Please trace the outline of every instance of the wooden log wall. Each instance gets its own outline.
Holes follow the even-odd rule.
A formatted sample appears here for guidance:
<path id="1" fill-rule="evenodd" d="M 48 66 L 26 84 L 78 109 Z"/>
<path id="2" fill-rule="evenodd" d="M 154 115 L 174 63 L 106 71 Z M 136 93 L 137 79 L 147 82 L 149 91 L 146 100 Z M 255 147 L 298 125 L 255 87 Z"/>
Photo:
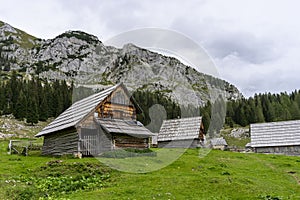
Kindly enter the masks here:
<path id="1" fill-rule="evenodd" d="M 131 120 L 135 120 L 136 118 L 135 108 L 133 106 L 129 105 L 122 105 L 116 104 L 109 102 L 105 102 L 98 110 L 97 108 L 98 115 L 99 117 L 104 118 L 109 118 L 122 119 Z"/>
<path id="2" fill-rule="evenodd" d="M 55 133 L 47 135 L 44 136 L 44 142 L 42 150 L 42 154 L 45 155 L 57 155 L 72 154 L 77 153 L 78 149 L 78 135 L 75 128 L 64 132 Z"/>
<path id="3" fill-rule="evenodd" d="M 165 141 L 159 141 L 158 143 L 158 147 L 161 148 L 193 148 L 200 147 L 202 146 L 200 141 L 198 140 L 200 139 L 195 139 L 193 140 L 181 140 Z"/>
<path id="4" fill-rule="evenodd" d="M 146 138 L 138 138 L 126 135 L 115 135 L 113 137 L 113 141 L 116 149 L 117 148 L 148 148 L 149 144 L 148 143 L 148 139 Z"/>
<path id="5" fill-rule="evenodd" d="M 112 118 L 130 120 L 136 120 L 136 109 L 134 105 L 131 100 L 123 90 L 122 88 L 119 88 L 115 91 L 105 100 L 97 107 L 98 117 L 103 118 Z"/>

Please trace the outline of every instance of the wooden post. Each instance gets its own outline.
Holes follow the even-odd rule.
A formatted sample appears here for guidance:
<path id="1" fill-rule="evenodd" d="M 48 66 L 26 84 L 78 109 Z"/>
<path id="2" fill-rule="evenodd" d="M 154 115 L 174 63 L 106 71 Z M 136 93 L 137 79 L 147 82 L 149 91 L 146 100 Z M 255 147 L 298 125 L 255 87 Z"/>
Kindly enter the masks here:
<path id="1" fill-rule="evenodd" d="M 116 137 L 112 136 L 113 144 L 113 149 L 115 149 L 115 138 Z"/>
<path id="2" fill-rule="evenodd" d="M 10 140 L 9 144 L 9 148 L 10 154 L 11 156 L 12 150 L 12 140 Z"/>

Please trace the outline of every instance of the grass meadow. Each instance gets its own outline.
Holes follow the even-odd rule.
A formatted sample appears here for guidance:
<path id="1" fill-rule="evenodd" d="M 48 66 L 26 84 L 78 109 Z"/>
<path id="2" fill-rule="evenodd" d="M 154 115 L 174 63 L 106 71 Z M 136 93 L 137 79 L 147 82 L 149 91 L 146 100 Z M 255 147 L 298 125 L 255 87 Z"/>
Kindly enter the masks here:
<path id="1" fill-rule="evenodd" d="M 132 173 L 129 169 L 138 165 L 153 165 L 161 159 L 165 159 L 175 151 L 183 151 L 175 149 L 165 152 L 154 161 L 154 157 L 118 158 L 107 160 L 96 159 L 91 157 L 80 159 L 67 156 L 55 157 L 41 156 L 39 152 L 29 152 L 29 156 L 13 155 L 7 154 L 8 141 L 0 141 L 0 199 L 59 199 L 63 200 L 84 199 L 206 199 L 210 200 L 225 199 L 264 199 L 268 200 L 289 199 L 300 199 L 300 157 L 277 155 L 269 155 L 249 153 L 242 153 L 214 150 L 208 152 L 202 149 L 188 149 L 177 159 L 172 163 L 164 167 L 151 172 Z M 106 165 L 117 161 L 121 166 L 129 165 L 127 172 L 123 172 L 111 168 Z M 153 149 L 158 152 L 161 149 Z"/>

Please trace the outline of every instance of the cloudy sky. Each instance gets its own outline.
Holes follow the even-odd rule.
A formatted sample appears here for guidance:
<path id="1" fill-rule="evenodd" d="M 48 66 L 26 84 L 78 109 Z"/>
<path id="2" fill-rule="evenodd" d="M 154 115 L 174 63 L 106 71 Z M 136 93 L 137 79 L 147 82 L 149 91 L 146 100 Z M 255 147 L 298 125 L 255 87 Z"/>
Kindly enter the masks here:
<path id="1" fill-rule="evenodd" d="M 151 27 L 173 30 L 185 35 L 203 47 L 214 61 L 221 77 L 236 85 L 246 97 L 259 92 L 277 92 L 286 91 L 290 92 L 296 89 L 300 89 L 300 69 L 299 65 L 300 51 L 300 2 L 296 0 L 214 0 L 190 0 L 185 2 L 181 0 L 159 1 L 120 0 L 116 1 L 92 0 L 29 0 L 23 1 L 12 0 L 8 1 L 0 0 L 1 4 L 0 11 L 0 19 L 35 36 L 46 39 L 54 37 L 68 30 L 81 30 L 96 35 L 100 40 L 104 41 L 122 32 L 140 28 Z"/>

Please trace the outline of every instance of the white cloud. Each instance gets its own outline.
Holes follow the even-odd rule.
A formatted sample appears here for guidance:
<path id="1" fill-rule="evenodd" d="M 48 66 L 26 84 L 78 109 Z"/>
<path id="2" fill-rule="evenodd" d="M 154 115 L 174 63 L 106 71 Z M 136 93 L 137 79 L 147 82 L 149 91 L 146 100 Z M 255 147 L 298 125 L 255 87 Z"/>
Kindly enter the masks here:
<path id="1" fill-rule="evenodd" d="M 0 19 L 33 35 L 43 38 L 52 38 L 67 30 L 82 30 L 95 35 L 104 41 L 121 32 L 144 27 L 155 27 L 175 30 L 186 35 L 196 42 L 204 47 L 215 61 L 223 78 L 235 84 L 248 96 L 256 92 L 275 91 L 300 89 L 299 79 L 297 75 L 300 71 L 298 60 L 300 48 L 300 23 L 298 23 L 300 2 L 295 0 L 282 1 L 278 0 L 266 0 L 262 1 L 256 0 L 229 0 L 225 1 L 217 0 L 188 1 L 184 2 L 179 0 L 169 1 L 140 1 L 136 0 L 104 1 L 91 0 L 87 1 L 79 0 L 47 0 L 43 1 L 33 0 L 23 1 L 19 0 L 1 1 L 0 14 Z"/>

